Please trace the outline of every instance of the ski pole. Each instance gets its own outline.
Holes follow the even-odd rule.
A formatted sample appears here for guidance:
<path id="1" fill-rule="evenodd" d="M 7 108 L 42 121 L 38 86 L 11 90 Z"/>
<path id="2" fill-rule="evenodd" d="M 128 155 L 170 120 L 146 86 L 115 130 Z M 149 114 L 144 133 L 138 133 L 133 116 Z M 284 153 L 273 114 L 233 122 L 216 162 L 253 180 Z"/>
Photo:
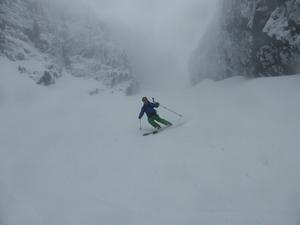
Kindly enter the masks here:
<path id="1" fill-rule="evenodd" d="M 183 117 L 184 116 L 170 109 L 165 106 L 160 104 L 161 107 L 179 116 L 179 117 Z M 155 102 L 154 97 L 152 97 L 153 104 Z"/>
<path id="2" fill-rule="evenodd" d="M 165 106 L 160 104 L 161 107 L 179 116 L 179 117 L 183 117 L 184 116 L 170 109 Z"/>
<path id="3" fill-rule="evenodd" d="M 141 121 L 141 119 L 139 119 L 140 123 L 140 128 L 138 129 L 142 130 Z"/>

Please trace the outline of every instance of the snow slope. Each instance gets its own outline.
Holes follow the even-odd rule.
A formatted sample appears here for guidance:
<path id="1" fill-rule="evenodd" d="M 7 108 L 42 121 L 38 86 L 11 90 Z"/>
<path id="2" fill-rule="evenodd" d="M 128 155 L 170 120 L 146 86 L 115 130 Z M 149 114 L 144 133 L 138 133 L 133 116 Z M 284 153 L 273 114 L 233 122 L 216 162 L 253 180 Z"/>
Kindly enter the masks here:
<path id="1" fill-rule="evenodd" d="M 0 224 L 45 225 L 67 225 L 126 224 L 135 225 L 197 224 L 214 225 L 218 224 L 239 225 L 298 225 L 300 221 L 300 151 L 300 105 L 300 76 L 264 78 L 252 80 L 236 77 L 219 82 L 205 80 L 197 86 L 178 91 L 153 92 L 148 91 L 136 96 L 127 97 L 117 91 L 107 90 L 88 80 L 76 79 L 65 75 L 56 85 L 46 88 L 37 86 L 17 72 L 9 62 L 1 61 L 0 106 Z M 184 115 L 184 121 L 178 121 L 178 117 L 161 108 L 159 114 L 175 123 L 184 122 L 182 126 L 164 131 L 156 135 L 142 137 L 137 117 L 141 104 L 140 98 L 145 95 L 156 97 L 161 103 Z M 97 87 L 100 94 L 90 96 L 88 93 Z M 143 131 L 151 129 L 143 117 Z"/>

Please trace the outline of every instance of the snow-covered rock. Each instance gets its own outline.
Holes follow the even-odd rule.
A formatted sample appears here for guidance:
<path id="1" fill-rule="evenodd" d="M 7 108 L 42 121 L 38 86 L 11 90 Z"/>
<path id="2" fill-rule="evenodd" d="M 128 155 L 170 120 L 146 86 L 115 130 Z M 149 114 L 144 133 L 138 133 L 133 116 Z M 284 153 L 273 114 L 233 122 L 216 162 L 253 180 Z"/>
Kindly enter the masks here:
<path id="1" fill-rule="evenodd" d="M 300 0 L 294 0 L 277 1 L 271 0 L 224 0 L 218 16 L 214 24 L 203 38 L 191 58 L 190 63 L 190 70 L 193 82 L 195 82 L 207 77 L 216 79 L 220 79 L 236 75 L 242 75 L 250 77 L 288 75 L 299 73 L 300 69 L 299 65 L 300 61 Z"/>
<path id="2" fill-rule="evenodd" d="M 66 71 L 77 77 L 92 78 L 111 87 L 127 82 L 130 86 L 131 82 L 135 81 L 129 61 L 125 51 L 114 41 L 110 34 L 108 27 L 101 23 L 93 13 L 85 6 L 79 11 L 68 9 L 59 5 L 45 1 L 27 0 L 0 0 L 0 55 L 16 62 L 16 66 L 22 74 L 26 74 L 40 84 L 48 85 L 55 83 L 55 80 L 61 76 L 63 71 Z"/>

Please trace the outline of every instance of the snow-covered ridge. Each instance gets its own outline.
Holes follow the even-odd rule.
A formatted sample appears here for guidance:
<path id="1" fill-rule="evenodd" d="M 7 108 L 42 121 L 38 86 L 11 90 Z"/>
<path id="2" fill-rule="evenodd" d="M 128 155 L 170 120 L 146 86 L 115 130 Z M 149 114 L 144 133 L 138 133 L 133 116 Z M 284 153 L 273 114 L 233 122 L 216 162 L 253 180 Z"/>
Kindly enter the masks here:
<path id="1" fill-rule="evenodd" d="M 300 73 L 300 5 L 298 0 L 277 1 L 269 0 L 224 0 L 218 16 L 215 23 L 209 29 L 208 33 L 200 42 L 199 46 L 195 51 L 191 59 L 190 68 L 192 80 L 196 82 L 206 77 L 217 79 L 238 75 L 242 75 L 250 77 L 269 76 L 288 75 Z"/>
<path id="2" fill-rule="evenodd" d="M 130 87 L 130 84 L 135 82 L 130 63 L 126 54 L 118 44 L 114 42 L 107 27 L 102 23 L 90 12 L 88 8 L 83 7 L 81 11 L 77 12 L 63 8 L 56 4 L 45 1 L 25 0 L 2 0 L 0 4 L 0 55 L 14 61 L 20 72 L 27 75 L 33 79 L 38 83 L 48 85 L 54 83 L 61 75 L 64 70 L 77 77 L 91 78 L 95 79 L 108 86 L 112 87 L 126 81 Z"/>

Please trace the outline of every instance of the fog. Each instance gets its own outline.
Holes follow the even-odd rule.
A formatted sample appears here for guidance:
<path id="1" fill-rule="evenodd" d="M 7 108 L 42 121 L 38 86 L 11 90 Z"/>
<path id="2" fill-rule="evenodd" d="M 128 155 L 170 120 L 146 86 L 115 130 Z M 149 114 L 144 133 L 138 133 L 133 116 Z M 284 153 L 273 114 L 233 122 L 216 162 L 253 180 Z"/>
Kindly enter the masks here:
<path id="1" fill-rule="evenodd" d="M 60 77 L 55 85 L 47 87 L 37 85 L 17 70 L 18 61 L 0 60 L 1 75 L 0 90 L 0 225 L 94 225 L 98 224 L 113 225 L 117 224 L 132 225 L 222 224 L 241 225 L 263 224 L 270 225 L 300 225 L 299 200 L 300 192 L 299 159 L 300 95 L 300 76 L 252 79 L 237 77 L 218 82 L 206 80 L 185 91 L 179 88 L 189 84 L 187 61 L 214 17 L 218 0 L 111 0 L 107 1 L 87 0 L 39 0 L 59 3 L 62 10 L 78 11 L 88 17 L 86 11 L 93 10 L 91 17 L 103 21 L 112 33 L 112 38 L 125 48 L 132 61 L 135 72 L 142 84 L 142 92 L 129 97 L 112 89 L 99 89 L 100 84 L 91 79 L 82 79 L 67 75 Z M 145 116 L 139 122 L 138 114 L 142 105 L 140 97 L 145 96 L 154 97 L 162 104 L 158 109 L 159 115 L 175 124 L 155 135 L 144 137 L 142 133 L 153 131 Z M 32 69 L 37 61 L 32 60 L 27 68 Z M 98 95 L 89 95 L 93 90 L 99 90 Z M 179 117 L 171 111 L 181 113 L 184 117 Z M 153 89 L 175 89 L 169 91 Z"/>
<path id="2" fill-rule="evenodd" d="M 138 76 L 142 78 L 144 82 L 153 86 L 167 88 L 177 87 L 180 84 L 186 85 L 188 82 L 187 65 L 187 61 L 191 53 L 196 47 L 201 36 L 205 31 L 206 26 L 213 17 L 216 3 L 217 0 L 188 0 L 184 1 L 178 0 L 122 0 L 104 1 L 90 0 L 90 4 L 101 19 L 109 24 L 118 24 L 123 26 L 124 30 L 117 28 L 115 31 L 120 39 L 127 48 L 127 51 L 130 55 Z"/>
<path id="3" fill-rule="evenodd" d="M 219 0 L 118 0 L 84 0 L 70 1 L 65 0 L 62 2 L 66 8 L 80 9 L 86 7 L 93 10 L 94 14 L 109 27 L 113 34 L 113 37 L 125 48 L 127 53 L 130 57 L 135 72 L 141 83 L 148 86 L 168 88 L 175 87 L 179 85 L 187 85 L 189 80 L 187 72 L 187 62 L 192 52 L 197 46 L 200 39 L 209 23 L 214 16 L 217 3 Z"/>

